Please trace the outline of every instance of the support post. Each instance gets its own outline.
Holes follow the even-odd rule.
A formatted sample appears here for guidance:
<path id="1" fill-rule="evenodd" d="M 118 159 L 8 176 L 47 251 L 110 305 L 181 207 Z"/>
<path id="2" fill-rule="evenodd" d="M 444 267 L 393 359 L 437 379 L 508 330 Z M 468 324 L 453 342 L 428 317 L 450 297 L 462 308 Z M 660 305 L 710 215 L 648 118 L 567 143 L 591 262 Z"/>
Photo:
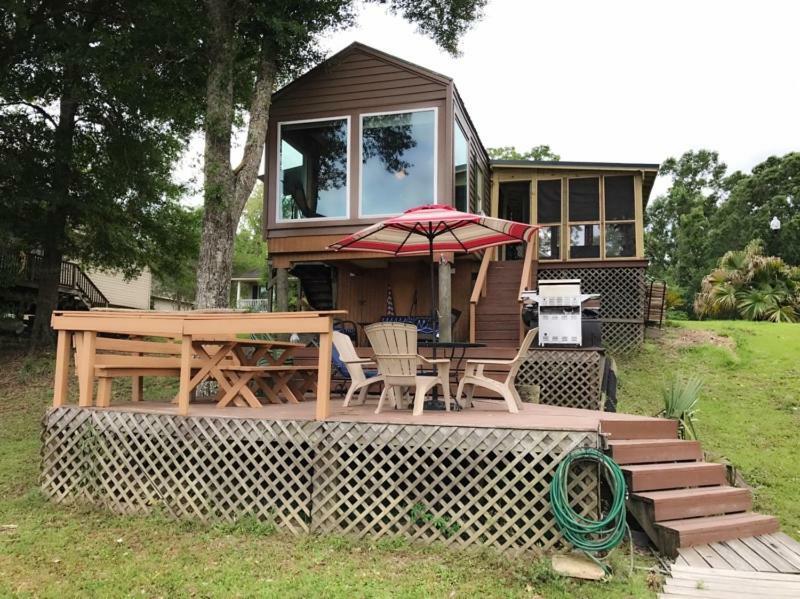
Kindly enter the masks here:
<path id="1" fill-rule="evenodd" d="M 59 330 L 57 340 L 55 376 L 53 402 L 53 407 L 61 407 L 67 402 L 68 394 L 69 369 L 72 332 L 64 330 Z"/>
<path id="2" fill-rule="evenodd" d="M 94 372 L 96 348 L 96 332 L 92 331 L 84 331 L 82 335 L 81 356 L 81 360 L 79 370 L 79 375 L 81 382 L 79 397 L 79 406 L 84 407 L 91 407 L 93 402 L 94 380 Z"/>
<path id="3" fill-rule="evenodd" d="M 439 284 L 438 297 L 439 327 L 440 335 L 439 340 L 443 342 L 452 342 L 452 296 L 451 292 L 452 272 L 450 263 L 443 255 L 439 262 L 439 270 L 438 274 Z"/>
<path id="4" fill-rule="evenodd" d="M 240 305 L 241 295 L 241 281 L 237 281 L 236 292 L 236 308 L 238 309 Z"/>
<path id="5" fill-rule="evenodd" d="M 330 415 L 330 395 L 331 373 L 332 347 L 332 317 L 324 316 L 327 323 L 327 331 L 319 334 L 319 341 L 318 370 L 317 393 L 315 412 L 315 418 L 319 421 L 327 419 Z"/>
<path id="6" fill-rule="evenodd" d="M 178 400 L 178 413 L 182 416 L 187 416 L 189 412 L 190 394 L 191 367 L 193 350 L 192 345 L 192 336 L 185 334 L 182 337 L 181 350 L 180 373 L 180 378 Z"/>
<path id="7" fill-rule="evenodd" d="M 278 312 L 287 312 L 289 304 L 288 273 L 288 269 L 286 268 L 280 267 L 276 269 L 276 306 Z"/>

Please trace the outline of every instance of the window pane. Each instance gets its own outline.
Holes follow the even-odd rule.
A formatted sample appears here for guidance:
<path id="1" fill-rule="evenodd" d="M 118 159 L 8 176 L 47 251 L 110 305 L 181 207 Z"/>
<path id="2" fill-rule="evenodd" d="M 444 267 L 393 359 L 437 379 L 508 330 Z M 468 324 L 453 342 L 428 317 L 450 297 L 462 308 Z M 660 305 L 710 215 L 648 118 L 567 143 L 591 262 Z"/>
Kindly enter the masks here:
<path id="1" fill-rule="evenodd" d="M 590 221 L 599 220 L 599 178 L 581 178 L 569 180 L 569 221 Z"/>
<path id="2" fill-rule="evenodd" d="M 634 181 L 633 176 L 607 176 L 605 179 L 605 221 L 624 220 L 633 220 L 635 216 Z"/>
<path id="3" fill-rule="evenodd" d="M 589 224 L 587 225 L 576 225 L 570 226 L 570 258 L 600 258 L 600 228 L 599 224 Z"/>
<path id="4" fill-rule="evenodd" d="M 454 161 L 455 193 L 455 209 L 462 211 L 468 211 L 468 202 L 467 189 L 468 171 L 467 167 L 468 155 L 468 146 L 466 138 L 457 121 L 454 127 Z"/>
<path id="5" fill-rule="evenodd" d="M 361 178 L 362 185 L 361 212 L 366 215 L 394 214 L 419 205 L 434 203 L 434 160 L 435 114 L 433 110 L 362 117 L 362 155 Z"/>
<path id="6" fill-rule="evenodd" d="M 550 259 L 560 259 L 560 226 L 543 227 L 542 229 L 538 229 L 539 243 L 538 257 L 543 260 Z"/>
<path id="7" fill-rule="evenodd" d="M 561 180 L 545 180 L 537 182 L 537 222 L 542 223 L 561 223 Z"/>
<path id="8" fill-rule="evenodd" d="M 636 243 L 635 234 L 635 225 L 632 223 L 619 223 L 615 224 L 607 224 L 605 228 L 605 244 L 607 257 L 630 257 L 635 256 L 635 247 Z"/>
<path id="9" fill-rule="evenodd" d="M 345 217 L 347 213 L 347 149 L 348 135 L 346 119 L 281 125 L 279 211 L 282 220 L 327 217 Z"/>

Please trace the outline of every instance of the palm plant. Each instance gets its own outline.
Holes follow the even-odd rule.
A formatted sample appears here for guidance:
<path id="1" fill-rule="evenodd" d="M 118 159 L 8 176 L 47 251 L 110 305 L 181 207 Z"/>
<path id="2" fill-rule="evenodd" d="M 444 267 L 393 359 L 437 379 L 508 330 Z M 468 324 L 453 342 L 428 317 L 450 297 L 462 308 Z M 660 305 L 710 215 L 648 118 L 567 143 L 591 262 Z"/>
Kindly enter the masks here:
<path id="1" fill-rule="evenodd" d="M 678 420 L 681 439 L 697 439 L 697 433 L 694 425 L 700 393 L 703 386 L 703 380 L 696 376 L 683 379 L 676 374 L 662 390 L 662 395 L 665 406 L 659 416 Z"/>
<path id="2" fill-rule="evenodd" d="M 727 252 L 719 261 L 717 268 L 704 278 L 694 303 L 695 312 L 699 317 L 732 318 L 742 318 L 750 320 L 767 320 L 775 322 L 800 322 L 800 268 L 788 266 L 778 257 L 764 255 L 763 245 L 760 240 L 753 240 L 742 250 Z"/>

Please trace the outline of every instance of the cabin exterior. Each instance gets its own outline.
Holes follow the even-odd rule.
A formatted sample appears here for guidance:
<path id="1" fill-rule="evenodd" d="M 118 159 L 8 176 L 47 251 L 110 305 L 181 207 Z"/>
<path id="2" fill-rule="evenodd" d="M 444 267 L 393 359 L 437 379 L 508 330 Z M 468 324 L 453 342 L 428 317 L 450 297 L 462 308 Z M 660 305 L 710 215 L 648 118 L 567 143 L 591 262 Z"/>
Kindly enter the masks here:
<path id="1" fill-rule="evenodd" d="M 428 258 L 399 259 L 377 254 L 329 251 L 328 246 L 347 234 L 409 208 L 428 203 L 450 204 L 458 209 L 546 225 L 533 248 L 509 247 L 479 255 L 437 255 L 440 281 L 439 306 L 442 339 L 469 340 L 495 345 L 516 345 L 520 327 L 517 289 L 535 286 L 536 278 L 578 274 L 592 292 L 602 293 L 608 318 L 627 322 L 632 343 L 640 341 L 644 323 L 644 267 L 642 213 L 659 165 L 513 161 L 490 161 L 452 79 L 356 42 L 273 94 L 265 154 L 264 230 L 275 275 L 275 310 L 287 309 L 289 274 L 298 278 L 308 304 L 315 310 L 344 309 L 355 324 L 374 322 L 387 313 L 389 300 L 398 316 L 430 314 L 431 299 L 427 284 Z M 637 309 L 619 310 L 611 296 L 626 296 Z"/>

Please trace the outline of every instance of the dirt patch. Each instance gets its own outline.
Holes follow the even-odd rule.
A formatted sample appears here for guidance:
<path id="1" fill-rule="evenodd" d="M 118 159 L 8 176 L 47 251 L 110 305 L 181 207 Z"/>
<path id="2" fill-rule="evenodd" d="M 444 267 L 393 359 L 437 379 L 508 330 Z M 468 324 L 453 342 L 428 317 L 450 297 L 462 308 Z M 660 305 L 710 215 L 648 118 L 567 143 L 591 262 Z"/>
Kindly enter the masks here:
<path id="1" fill-rule="evenodd" d="M 661 343 L 674 348 L 679 348 L 702 344 L 708 344 L 734 351 L 736 348 L 736 344 L 733 338 L 726 336 L 722 336 L 712 331 L 706 330 L 702 330 L 679 328 L 673 330 L 672 334 L 663 336 Z"/>

